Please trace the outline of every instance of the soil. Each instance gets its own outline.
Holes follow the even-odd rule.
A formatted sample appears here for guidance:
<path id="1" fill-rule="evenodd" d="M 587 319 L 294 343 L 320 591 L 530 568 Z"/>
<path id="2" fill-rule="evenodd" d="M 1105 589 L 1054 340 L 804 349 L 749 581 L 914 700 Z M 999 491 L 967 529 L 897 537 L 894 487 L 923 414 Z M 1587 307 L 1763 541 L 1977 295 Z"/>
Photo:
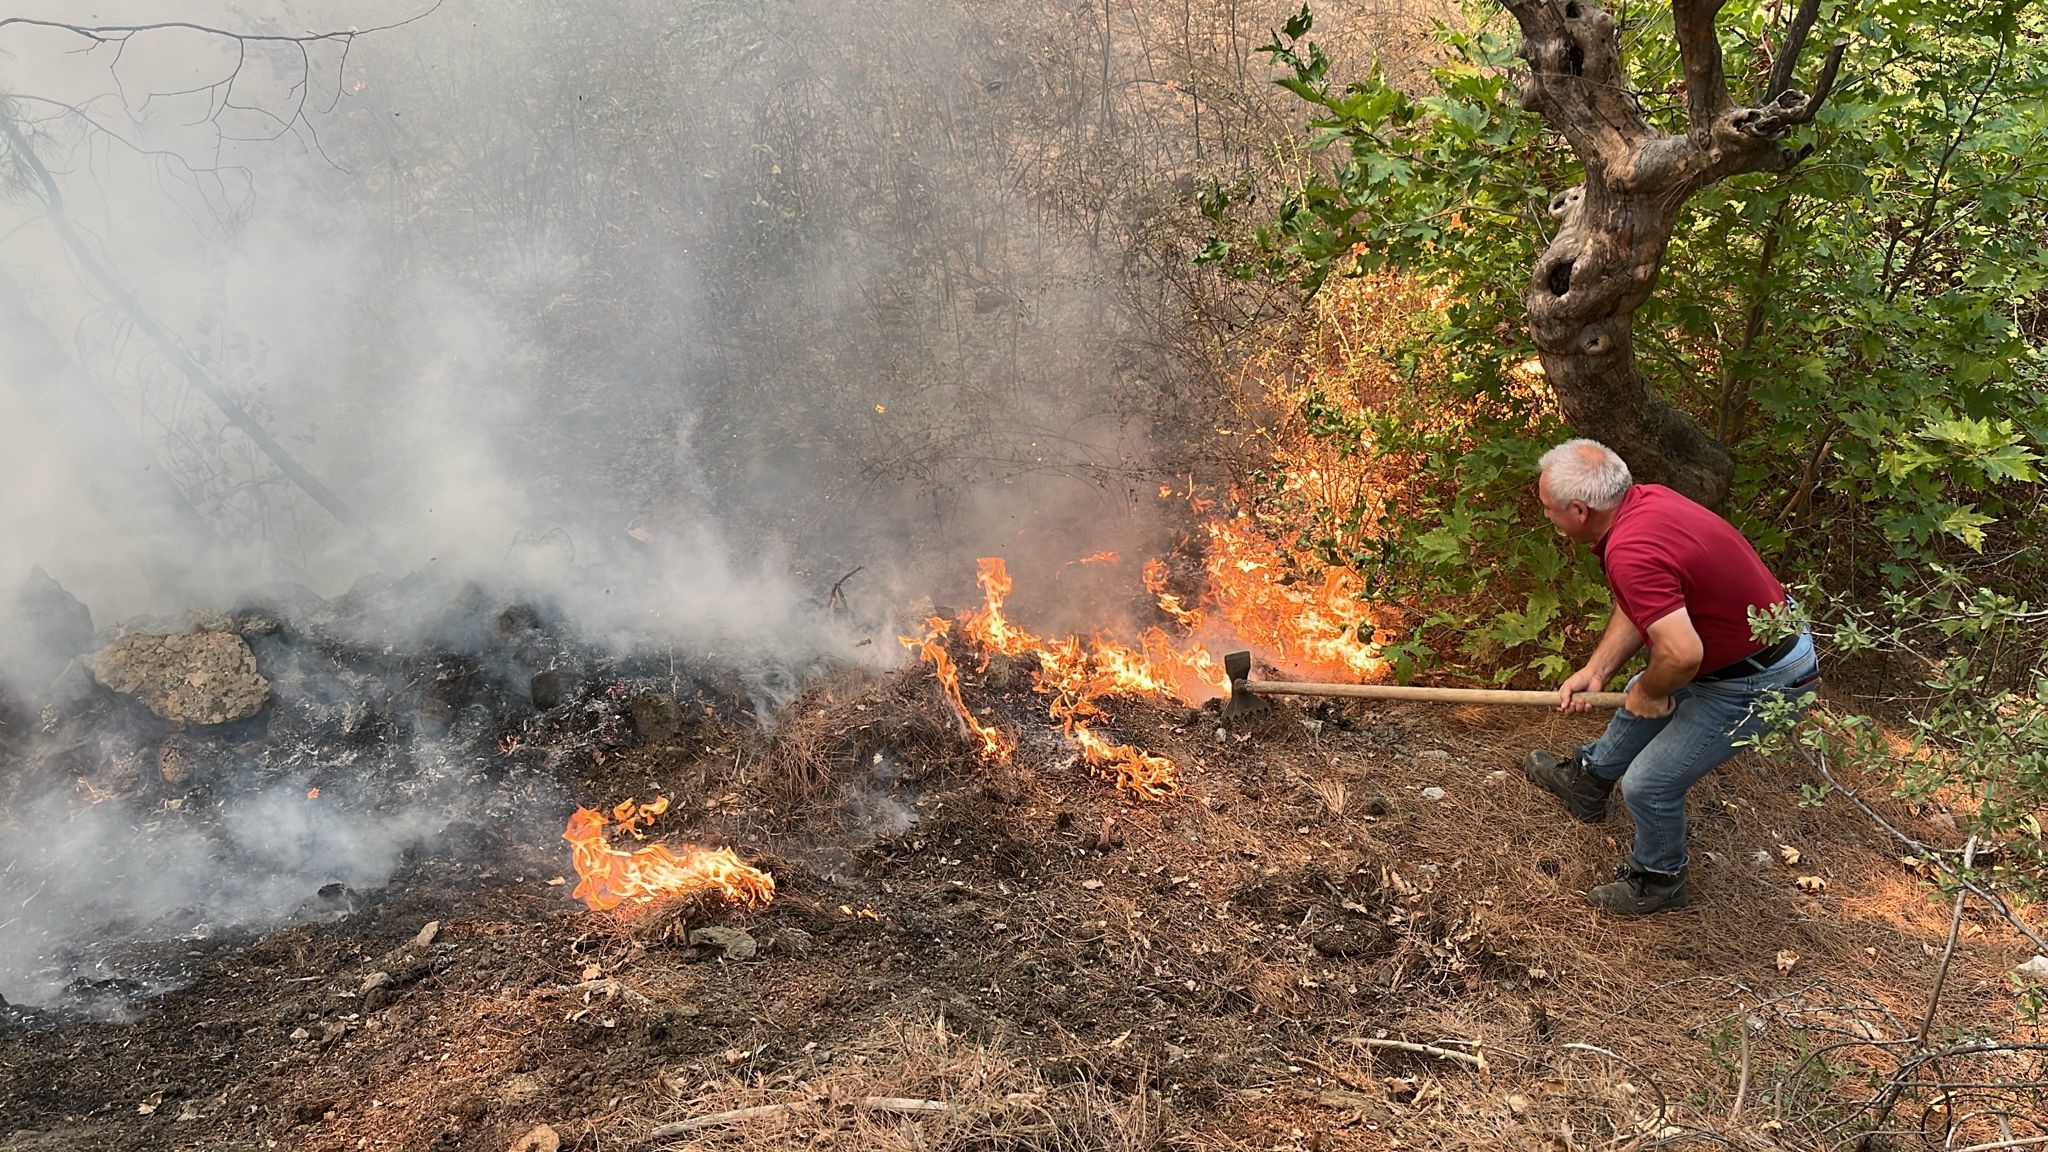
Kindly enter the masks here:
<path id="1" fill-rule="evenodd" d="M 549 766 L 569 795 L 553 809 L 452 826 L 350 910 L 238 938 L 179 943 L 184 983 L 106 1018 L 82 1011 L 18 1011 L 0 1030 L 0 1148 L 9 1152 L 136 1149 L 882 1148 L 1583 1148 L 1832 1142 L 1920 1020 L 1946 938 L 1950 913 L 1892 840 L 1841 798 L 1803 806 L 1811 768 L 1743 756 L 1694 790 L 1693 908 L 1634 922 L 1594 913 L 1582 900 L 1627 848 L 1627 815 L 1592 826 L 1570 822 L 1514 770 L 1522 749 L 1584 740 L 1599 721 L 1531 710 L 1282 704 L 1248 728 L 1222 730 L 1215 712 L 1123 702 L 1111 731 L 1181 765 L 1185 786 L 1159 803 L 1121 795 L 1078 763 L 1026 689 L 966 688 L 1024 739 L 1013 765 L 977 764 L 923 669 L 813 687 L 769 729 L 711 720 L 663 741 L 606 747 L 505 715 L 526 736 L 501 756 Z M 776 876 L 777 899 L 755 912 L 705 905 L 598 914 L 577 903 L 560 829 L 570 807 L 662 794 L 674 801 L 656 837 L 731 845 Z M 1943 995 L 1939 1034 L 2019 1034 L 2008 970 L 2027 955 L 2005 923 L 1972 907 Z M 746 960 L 688 939 L 705 925 L 745 931 L 757 948 Z M 1887 818 L 1939 843 L 1942 827 L 1893 804 Z M 753 1108 L 667 1137 L 656 1126 Z M 1894 1118 L 1912 1128 L 1942 1116 L 1915 1105 Z M 2039 1079 L 2019 1056 L 1986 1072 Z"/>

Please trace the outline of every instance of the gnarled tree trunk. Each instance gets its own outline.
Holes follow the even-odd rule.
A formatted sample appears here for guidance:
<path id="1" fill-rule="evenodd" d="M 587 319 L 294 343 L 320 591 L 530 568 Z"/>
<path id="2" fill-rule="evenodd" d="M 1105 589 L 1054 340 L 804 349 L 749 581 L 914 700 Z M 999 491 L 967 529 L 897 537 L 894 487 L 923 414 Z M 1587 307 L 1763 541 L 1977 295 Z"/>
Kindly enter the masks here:
<path id="1" fill-rule="evenodd" d="M 1638 478 L 1669 485 L 1712 507 L 1728 494 L 1733 462 L 1724 447 L 1682 412 L 1654 393 L 1635 364 L 1631 334 L 1632 316 L 1653 291 L 1662 257 L 1686 198 L 1704 187 L 1741 172 L 1786 171 L 1810 152 L 1778 143 L 1795 127 L 1811 121 L 1832 86 L 1847 41 L 1832 45 L 1809 95 L 1790 90 L 1791 71 L 1818 14 L 1818 0 L 1802 0 L 1757 106 L 1737 106 L 1730 96 L 1713 23 L 1724 0 L 1672 0 L 1674 24 L 1686 76 L 1687 133 L 1672 136 L 1652 128 L 1625 82 L 1613 17 L 1596 0 L 1501 0 L 1523 30 L 1521 102 L 1564 136 L 1584 166 L 1584 182 L 1553 197 L 1550 210 L 1560 229 L 1537 260 L 1527 298 L 1534 342 L 1567 422 L 1580 434 L 1599 439 L 1622 455 Z"/>

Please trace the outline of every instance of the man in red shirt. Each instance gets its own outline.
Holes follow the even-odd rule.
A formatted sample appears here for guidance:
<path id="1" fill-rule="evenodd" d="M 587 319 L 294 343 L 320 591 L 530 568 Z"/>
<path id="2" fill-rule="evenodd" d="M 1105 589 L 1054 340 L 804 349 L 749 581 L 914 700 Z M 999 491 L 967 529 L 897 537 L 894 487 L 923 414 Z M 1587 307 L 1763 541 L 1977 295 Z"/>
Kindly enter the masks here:
<path id="1" fill-rule="evenodd" d="M 1662 485 L 1634 483 L 1625 463 L 1612 451 L 1592 440 L 1571 440 L 1543 456 L 1537 490 L 1546 515 L 1561 534 L 1592 547 L 1599 557 L 1617 608 L 1588 662 L 1559 686 L 1561 710 L 1588 711 L 1578 694 L 1598 690 L 1638 651 L 1649 648 L 1648 666 L 1628 682 L 1626 699 L 1600 738 L 1563 758 L 1538 750 L 1526 755 L 1523 768 L 1531 781 L 1562 799 L 1572 815 L 1591 823 L 1605 819 L 1611 792 L 1618 782 L 1636 827 L 1634 845 L 1615 880 L 1588 893 L 1595 904 L 1634 916 L 1687 905 L 1685 797 L 1694 783 L 1734 754 L 1737 743 L 1763 729 L 1760 699 L 1773 692 L 1795 697 L 1818 678 L 1814 647 L 1805 631 L 1770 644 L 1753 638 L 1749 613 L 1785 604 L 1785 592 L 1741 533 L 1715 513 Z"/>

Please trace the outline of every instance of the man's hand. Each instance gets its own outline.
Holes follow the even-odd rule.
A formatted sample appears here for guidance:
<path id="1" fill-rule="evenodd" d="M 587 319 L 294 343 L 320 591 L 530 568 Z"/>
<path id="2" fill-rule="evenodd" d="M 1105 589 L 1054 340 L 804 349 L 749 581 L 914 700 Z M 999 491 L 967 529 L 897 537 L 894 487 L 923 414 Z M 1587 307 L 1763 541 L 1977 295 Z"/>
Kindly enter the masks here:
<path id="1" fill-rule="evenodd" d="M 1655 719 L 1667 716 L 1676 708 L 1673 697 L 1652 695 L 1643 687 L 1642 678 L 1638 678 L 1629 688 L 1624 700 L 1624 708 L 1634 716 L 1645 719 Z"/>
<path id="2" fill-rule="evenodd" d="M 1566 712 L 1585 712 L 1591 710 L 1591 705 L 1575 697 L 1581 693 L 1598 691 L 1605 680 L 1590 667 L 1583 667 L 1559 685 L 1559 710 Z"/>

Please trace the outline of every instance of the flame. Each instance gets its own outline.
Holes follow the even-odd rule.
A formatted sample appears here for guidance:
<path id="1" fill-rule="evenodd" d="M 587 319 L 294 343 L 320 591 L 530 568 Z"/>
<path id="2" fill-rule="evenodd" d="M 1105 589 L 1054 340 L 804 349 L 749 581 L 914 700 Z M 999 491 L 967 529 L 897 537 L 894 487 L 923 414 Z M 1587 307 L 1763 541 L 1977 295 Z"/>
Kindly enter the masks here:
<path id="1" fill-rule="evenodd" d="M 1046 711 L 1089 764 L 1124 790 L 1159 799 L 1180 785 L 1173 761 L 1112 740 L 1103 734 L 1106 699 L 1137 696 L 1193 703 L 1229 692 L 1228 674 L 1203 641 L 1262 649 L 1283 666 L 1336 679 L 1377 679 L 1388 671 L 1377 642 L 1377 621 L 1358 596 L 1360 579 L 1349 570 L 1330 568 L 1318 579 L 1303 579 L 1304 565 L 1241 519 L 1208 521 L 1207 593 L 1197 608 L 1169 589 L 1169 566 L 1156 558 L 1143 566 L 1142 581 L 1163 615 L 1179 629 L 1179 638 L 1160 627 L 1146 628 L 1132 644 L 1103 634 L 1045 638 L 1014 623 L 1005 609 L 1014 584 L 1001 557 L 980 558 L 976 575 L 984 603 L 960 618 L 956 635 L 979 648 L 984 670 L 997 654 L 1034 664 L 1034 689 L 1051 700 Z M 933 617 L 921 638 L 903 637 L 902 643 L 932 665 L 947 698 L 968 733 L 980 739 L 983 760 L 1003 762 L 1016 750 L 1015 740 L 976 719 L 963 699 L 958 669 L 945 643 L 955 631 L 949 621 Z M 1190 494 L 1197 509 L 1215 502 Z"/>
<path id="2" fill-rule="evenodd" d="M 1199 611 L 1186 609 L 1180 597 L 1168 590 L 1167 585 L 1169 574 L 1167 566 L 1163 560 L 1155 558 L 1145 564 L 1142 575 L 1144 587 L 1153 595 L 1159 608 L 1189 632 L 1199 632 L 1203 623 L 1203 616 Z"/>
<path id="3" fill-rule="evenodd" d="M 317 799 L 320 794 L 320 789 L 315 787 L 308 790 L 307 795 L 307 799 Z"/>
<path id="4" fill-rule="evenodd" d="M 1119 560 L 1117 553 L 1110 551 L 1100 551 L 1072 562 L 1079 565 L 1100 564 L 1118 564 Z"/>
<path id="5" fill-rule="evenodd" d="M 679 853 L 657 843 L 629 852 L 612 847 L 607 840 L 605 815 L 592 809 L 580 807 L 569 819 L 563 838 L 571 843 L 574 866 L 581 880 L 572 893 L 594 910 L 605 911 L 630 903 L 632 911 L 662 900 L 715 892 L 728 902 L 752 907 L 772 902 L 776 885 L 772 876 L 747 864 L 731 848 L 709 849 L 683 845 Z M 665 796 L 642 806 L 629 799 L 614 809 L 622 826 L 636 835 L 668 806 Z"/>
<path id="6" fill-rule="evenodd" d="M 942 642 L 951 630 L 951 622 L 939 617 L 927 619 L 925 635 L 921 638 L 899 637 L 905 647 L 918 652 L 921 660 L 932 663 L 938 680 L 965 731 L 981 741 L 981 758 L 992 763 L 1006 761 L 1015 747 L 1015 743 L 999 730 L 981 723 L 973 716 L 962 698 L 957 669 Z"/>
<path id="7" fill-rule="evenodd" d="M 1321 580 L 1291 579 L 1297 568 L 1275 543 L 1253 529 L 1245 519 L 1211 520 L 1204 525 L 1211 544 L 1205 567 L 1212 600 L 1231 633 L 1243 644 L 1270 652 L 1279 664 L 1321 676 L 1378 679 L 1388 670 L 1377 643 L 1375 617 L 1358 599 L 1362 581 L 1349 569 L 1328 567 Z"/>

